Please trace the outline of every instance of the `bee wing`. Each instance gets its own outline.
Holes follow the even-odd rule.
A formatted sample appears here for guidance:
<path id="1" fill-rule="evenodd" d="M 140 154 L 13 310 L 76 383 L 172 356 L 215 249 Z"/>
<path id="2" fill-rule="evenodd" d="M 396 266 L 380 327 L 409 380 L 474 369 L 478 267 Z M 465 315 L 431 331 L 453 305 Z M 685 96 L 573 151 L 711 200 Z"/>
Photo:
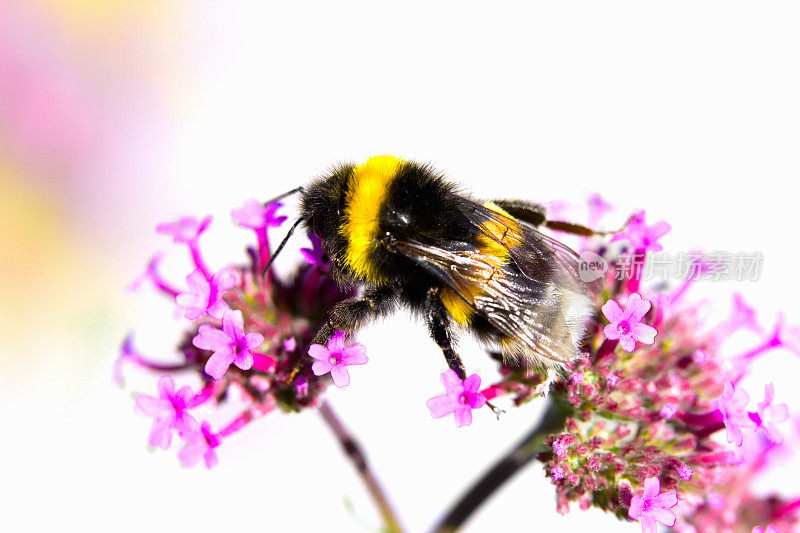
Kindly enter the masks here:
<path id="1" fill-rule="evenodd" d="M 447 249 L 415 242 L 397 243 L 396 249 L 442 280 L 508 339 L 503 345 L 506 357 L 532 365 L 558 367 L 574 359 L 579 353 L 578 346 L 585 330 L 586 322 L 593 312 L 592 299 L 600 287 L 599 283 L 589 284 L 580 281 L 577 254 L 567 247 L 543 235 L 530 226 L 484 206 L 465 200 L 464 215 L 482 236 L 485 244 L 476 248 L 464 244 Z M 497 255 L 507 251 L 508 262 L 499 263 Z"/>
<path id="2" fill-rule="evenodd" d="M 530 225 L 487 206 L 463 198 L 462 209 L 465 216 L 474 227 L 487 238 L 506 248 L 517 265 L 524 274 L 534 280 L 556 283 L 563 288 L 586 295 L 591 298 L 599 294 L 602 289 L 601 280 L 583 281 L 580 276 L 580 258 L 577 253 L 567 246 L 543 234 Z"/>

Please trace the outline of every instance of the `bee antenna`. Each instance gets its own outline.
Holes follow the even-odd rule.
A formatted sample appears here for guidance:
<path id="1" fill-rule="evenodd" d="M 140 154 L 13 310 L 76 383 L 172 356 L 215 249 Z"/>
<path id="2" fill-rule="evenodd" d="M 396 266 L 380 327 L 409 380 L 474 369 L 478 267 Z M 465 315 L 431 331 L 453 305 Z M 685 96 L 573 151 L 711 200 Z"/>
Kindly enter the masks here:
<path id="1" fill-rule="evenodd" d="M 271 256 L 267 263 L 263 269 L 262 273 L 262 277 L 265 276 L 270 267 L 273 262 L 285 245 L 295 230 L 305 219 L 303 217 L 299 217 L 293 224 L 284 238 Z"/>
<path id="2" fill-rule="evenodd" d="M 300 186 L 267 201 L 262 205 L 267 206 L 272 203 L 276 202 L 286 197 L 294 194 L 300 192 L 304 192 L 304 187 Z"/>

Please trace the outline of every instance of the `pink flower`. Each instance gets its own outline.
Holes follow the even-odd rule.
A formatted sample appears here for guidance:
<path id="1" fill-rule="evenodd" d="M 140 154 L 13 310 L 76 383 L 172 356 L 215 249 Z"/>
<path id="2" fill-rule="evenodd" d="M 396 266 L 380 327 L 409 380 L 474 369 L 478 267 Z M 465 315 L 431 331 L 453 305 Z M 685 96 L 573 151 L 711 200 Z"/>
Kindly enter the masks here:
<path id="1" fill-rule="evenodd" d="M 182 465 L 187 468 L 191 468 L 203 459 L 207 468 L 210 469 L 218 464 L 218 459 L 215 449 L 221 442 L 219 436 L 214 434 L 208 421 L 204 421 L 199 429 L 188 435 L 187 444 L 178 453 L 178 457 Z"/>
<path id="2" fill-rule="evenodd" d="M 335 385 L 340 388 L 348 386 L 350 382 L 350 377 L 346 367 L 353 365 L 361 365 L 367 363 L 368 359 L 365 354 L 366 349 L 364 345 L 356 344 L 345 347 L 345 334 L 338 330 L 333 337 L 327 342 L 327 347 L 317 344 L 313 344 L 309 347 L 308 354 L 316 360 L 312 366 L 313 373 L 318 376 L 330 373 Z"/>
<path id="3" fill-rule="evenodd" d="M 671 230 L 671 225 L 664 221 L 660 221 L 648 227 L 645 222 L 645 211 L 640 211 L 634 215 L 633 219 L 629 222 L 624 231 L 620 232 L 611 239 L 611 242 L 622 240 L 628 240 L 631 247 L 635 250 L 657 252 L 664 249 L 657 241 Z"/>
<path id="4" fill-rule="evenodd" d="M 329 263 L 329 261 L 323 248 L 322 249 L 321 239 L 313 233 L 309 232 L 308 237 L 311 243 L 312 247 L 311 249 L 307 248 L 301 248 L 300 252 L 303 256 L 306 262 L 311 265 L 315 265 L 321 268 L 325 268 Z"/>
<path id="5" fill-rule="evenodd" d="M 192 343 L 199 348 L 214 351 L 205 366 L 205 372 L 216 380 L 220 379 L 232 363 L 243 370 L 251 369 L 254 361 L 253 351 L 258 349 L 262 345 L 264 338 L 261 334 L 253 332 L 245 334 L 243 328 L 243 316 L 241 311 L 226 310 L 222 318 L 222 330 L 205 324 L 199 326 L 198 335 L 193 338 Z"/>
<path id="6" fill-rule="evenodd" d="M 788 407 L 786 403 L 774 405 L 772 404 L 774 397 L 774 386 L 772 382 L 765 386 L 765 401 L 757 403 L 758 413 L 749 413 L 749 417 L 755 424 L 757 429 L 763 430 L 769 440 L 777 444 L 783 443 L 783 436 L 776 424 L 789 420 Z"/>
<path id="7" fill-rule="evenodd" d="M 771 526 L 767 527 L 766 531 L 760 527 L 757 526 L 753 528 L 751 533 L 778 533 L 778 531 L 775 527 Z"/>
<path id="8" fill-rule="evenodd" d="M 657 330 L 651 326 L 641 323 L 642 319 L 650 309 L 652 303 L 642 299 L 638 293 L 632 293 L 629 298 L 623 311 L 615 300 L 609 299 L 602 307 L 603 313 L 611 323 L 604 328 L 604 335 L 610 340 L 619 340 L 620 346 L 629 353 L 634 351 L 636 341 L 649 345 L 653 345 Z"/>
<path id="9" fill-rule="evenodd" d="M 266 206 L 253 197 L 245 201 L 240 207 L 231 211 L 231 216 L 239 226 L 255 230 L 260 230 L 269 227 L 275 227 L 279 226 L 286 220 L 286 216 L 275 217 L 275 212 L 283 205 L 279 202 L 275 202 L 271 203 Z"/>
<path id="10" fill-rule="evenodd" d="M 216 319 L 221 319 L 224 313 L 230 307 L 221 299 L 224 293 L 238 284 L 240 280 L 238 272 L 232 268 L 223 268 L 214 274 L 209 282 L 201 270 L 195 270 L 186 277 L 186 282 L 188 286 L 188 291 L 176 295 L 176 303 L 185 317 L 191 320 L 195 320 L 206 314 Z"/>
<path id="11" fill-rule="evenodd" d="M 195 242 L 199 237 L 208 227 L 213 218 L 209 215 L 200 220 L 192 216 L 183 217 L 174 222 L 157 224 L 156 230 L 158 233 L 172 237 L 174 243 L 179 244 L 189 244 Z"/>
<path id="12" fill-rule="evenodd" d="M 486 400 L 480 392 L 481 378 L 476 374 L 471 375 L 462 382 L 454 370 L 450 369 L 440 375 L 441 381 L 445 388 L 445 394 L 431 398 L 427 401 L 427 405 L 433 417 L 439 418 L 453 412 L 457 427 L 470 425 L 472 421 L 472 410 L 485 406 Z"/>
<path id="13" fill-rule="evenodd" d="M 739 389 L 737 390 L 732 382 L 729 381 L 725 383 L 723 395 L 716 402 L 716 407 L 722 414 L 723 420 L 727 429 L 727 441 L 733 443 L 737 446 L 741 446 L 743 441 L 742 428 L 752 428 L 754 424 L 750 418 L 745 408 L 749 400 L 748 394 L 743 390 Z"/>
<path id="14" fill-rule="evenodd" d="M 676 518 L 674 513 L 668 510 L 677 505 L 678 500 L 676 492 L 671 492 L 660 494 L 660 480 L 656 477 L 645 478 L 643 493 L 634 495 L 632 499 L 628 514 L 630 518 L 641 521 L 643 533 L 657 533 L 657 522 L 670 527 L 675 526 Z"/>
<path id="15" fill-rule="evenodd" d="M 188 435 L 197 428 L 197 422 L 186 410 L 192 406 L 192 400 L 194 396 L 190 387 L 186 386 L 179 389 L 176 394 L 173 378 L 168 375 L 164 375 L 159 378 L 157 388 L 159 396 L 157 397 L 142 394 L 137 396 L 135 402 L 135 409 L 138 414 L 155 417 L 149 436 L 149 442 L 150 446 L 168 449 L 171 443 L 173 430 L 177 430 L 180 436 Z"/>

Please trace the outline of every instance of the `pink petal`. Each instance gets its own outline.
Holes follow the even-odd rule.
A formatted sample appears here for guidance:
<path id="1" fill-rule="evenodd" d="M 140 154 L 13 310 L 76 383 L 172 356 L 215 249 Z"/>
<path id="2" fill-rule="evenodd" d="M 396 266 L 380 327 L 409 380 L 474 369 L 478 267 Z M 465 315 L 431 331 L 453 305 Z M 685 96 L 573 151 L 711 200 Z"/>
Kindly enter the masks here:
<path id="1" fill-rule="evenodd" d="M 655 519 L 648 515 L 646 515 L 641 518 L 642 533 L 657 533 L 657 525 Z"/>
<path id="2" fill-rule="evenodd" d="M 331 375 L 334 383 L 337 387 L 342 388 L 348 386 L 350 382 L 350 377 L 347 369 L 345 365 L 335 365 L 331 370 Z"/>
<path id="3" fill-rule="evenodd" d="M 481 382 L 481 377 L 477 374 L 472 374 L 464 380 L 463 385 L 464 391 L 475 393 L 479 391 Z"/>
<path id="4" fill-rule="evenodd" d="M 736 445 L 737 446 L 741 446 L 743 442 L 743 435 L 741 430 L 735 422 L 730 421 L 726 421 L 726 430 L 727 428 L 726 437 L 728 442 Z"/>
<path id="5" fill-rule="evenodd" d="M 205 465 L 207 469 L 211 469 L 218 465 L 218 458 L 216 452 L 213 448 L 209 448 L 203 455 Z"/>
<path id="6" fill-rule="evenodd" d="M 601 308 L 602 312 L 606 317 L 612 324 L 616 324 L 620 322 L 623 318 L 623 312 L 619 305 L 616 301 L 612 300 L 608 300 Z"/>
<path id="7" fill-rule="evenodd" d="M 615 324 L 606 325 L 603 331 L 606 338 L 610 340 L 617 340 L 620 338 L 620 334 Z"/>
<path id="8" fill-rule="evenodd" d="M 253 365 L 254 359 L 252 353 L 249 351 L 245 351 L 236 356 L 234 363 L 237 367 L 243 370 L 249 370 Z"/>
<path id="9" fill-rule="evenodd" d="M 326 374 L 331 371 L 332 365 L 326 360 L 320 360 L 312 363 L 312 371 L 316 376 L 320 376 Z"/>
<path id="10" fill-rule="evenodd" d="M 631 503 L 628 514 L 629 517 L 633 519 L 638 519 L 642 516 L 643 510 L 644 499 L 639 495 L 634 495 L 632 498 Z"/>
<path id="11" fill-rule="evenodd" d="M 186 282 L 191 292 L 199 296 L 207 298 L 210 293 L 210 287 L 209 283 L 202 272 L 197 269 L 186 276 Z"/>
<path id="12" fill-rule="evenodd" d="M 440 418 L 454 411 L 457 404 L 453 400 L 449 395 L 440 395 L 427 400 L 426 404 L 434 418 Z"/>
<path id="13" fill-rule="evenodd" d="M 254 351 L 261 347 L 264 341 L 264 336 L 256 332 L 252 332 L 245 335 L 245 344 L 248 350 Z"/>
<path id="14" fill-rule="evenodd" d="M 440 375 L 440 379 L 447 392 L 452 395 L 460 395 L 464 389 L 462 381 L 451 368 Z"/>
<path id="15" fill-rule="evenodd" d="M 630 353 L 634 351 L 635 347 L 635 341 L 632 335 L 628 334 L 623 336 L 619 339 L 619 343 L 622 348 L 626 351 Z"/>
<path id="16" fill-rule="evenodd" d="M 243 313 L 239 310 L 234 310 L 232 311 L 227 311 L 223 316 L 222 322 L 223 326 L 223 330 L 232 341 L 242 336 L 243 332 Z"/>
<path id="17" fill-rule="evenodd" d="M 232 268 L 224 268 L 213 275 L 212 280 L 220 294 L 232 288 L 238 284 L 240 279 L 238 272 Z"/>
<path id="18" fill-rule="evenodd" d="M 231 339 L 223 332 L 218 329 L 206 324 L 198 326 L 198 334 L 192 340 L 192 344 L 200 349 L 216 351 L 224 351 L 230 349 Z"/>
<path id="19" fill-rule="evenodd" d="M 203 453 L 201 446 L 196 442 L 191 442 L 182 448 L 178 453 L 178 457 L 182 465 L 186 468 L 190 468 L 198 463 Z M 202 436 L 197 438 L 203 438 Z"/>
<path id="20" fill-rule="evenodd" d="M 661 494 L 654 498 L 652 504 L 657 506 L 661 508 L 667 509 L 672 507 L 676 505 L 678 501 L 677 494 L 675 491 Z"/>
<path id="21" fill-rule="evenodd" d="M 215 303 L 207 308 L 207 312 L 209 316 L 218 320 L 222 319 L 226 311 L 230 310 L 229 306 L 221 299 Z M 191 318 L 193 320 L 200 317 L 199 316 L 194 318 L 189 317 L 187 312 L 187 318 Z M 199 315 L 202 316 L 202 313 Z"/>
<path id="22" fill-rule="evenodd" d="M 671 527 L 675 525 L 676 519 L 675 515 L 670 511 L 666 509 L 655 507 L 657 508 L 652 508 L 649 514 L 658 522 L 664 525 Z"/>
<path id="23" fill-rule="evenodd" d="M 162 418 L 170 415 L 173 411 L 171 403 L 167 400 L 142 394 L 137 396 L 135 400 L 135 411 L 139 414 L 152 417 Z"/>
<path id="24" fill-rule="evenodd" d="M 206 373 L 216 380 L 218 380 L 224 375 L 231 363 L 233 356 L 234 355 L 229 352 L 216 351 L 209 359 L 206 364 L 204 369 Z"/>
<path id="25" fill-rule="evenodd" d="M 469 407 L 473 409 L 478 409 L 482 407 L 486 404 L 486 399 L 481 393 L 476 391 L 476 392 L 470 395 Z"/>
<path id="26" fill-rule="evenodd" d="M 671 225 L 665 221 L 659 221 L 649 227 L 650 236 L 652 240 L 658 239 L 668 233 L 671 229 Z"/>
<path id="27" fill-rule="evenodd" d="M 457 427 L 469 426 L 472 422 L 472 409 L 466 406 L 460 406 L 454 410 L 454 415 L 456 422 Z"/>
<path id="28" fill-rule="evenodd" d="M 651 308 L 651 304 L 648 300 L 643 300 L 638 293 L 634 293 L 626 306 L 626 308 L 630 306 L 632 308 L 631 321 L 634 322 L 640 322 Z"/>
<path id="29" fill-rule="evenodd" d="M 771 423 L 767 423 L 762 426 L 766 434 L 767 438 L 771 441 L 776 444 L 782 444 L 784 439 L 782 434 L 779 428 L 775 424 Z"/>
<path id="30" fill-rule="evenodd" d="M 329 341 L 327 345 L 328 349 L 331 353 L 341 353 L 344 348 L 345 340 L 345 335 L 342 331 L 337 331 L 334 335 Z"/>
<path id="31" fill-rule="evenodd" d="M 168 398 L 174 395 L 174 382 L 171 376 L 167 375 L 164 375 L 159 378 L 157 386 L 158 393 L 161 398 Z"/>
<path id="32" fill-rule="evenodd" d="M 363 345 L 357 344 L 344 349 L 342 359 L 343 364 L 348 365 L 361 365 L 367 363 L 368 359 L 365 354 L 367 348 Z"/>
<path id="33" fill-rule="evenodd" d="M 150 446 L 155 447 L 159 447 L 166 450 L 170 447 L 172 436 L 172 427 L 169 420 L 161 419 L 155 419 L 152 425 L 148 441 Z"/>
<path id="34" fill-rule="evenodd" d="M 634 339 L 644 344 L 650 345 L 654 344 L 654 340 L 657 333 L 657 330 L 651 326 L 645 324 L 639 323 L 632 329 L 631 334 Z"/>
<path id="35" fill-rule="evenodd" d="M 645 480 L 644 485 L 643 499 L 647 500 L 651 500 L 657 497 L 660 491 L 660 482 L 659 478 L 655 477 L 650 477 Z"/>
<path id="36" fill-rule="evenodd" d="M 323 360 L 327 361 L 330 357 L 330 351 L 326 347 L 319 344 L 312 344 L 309 348 L 308 353 L 313 359 Z"/>

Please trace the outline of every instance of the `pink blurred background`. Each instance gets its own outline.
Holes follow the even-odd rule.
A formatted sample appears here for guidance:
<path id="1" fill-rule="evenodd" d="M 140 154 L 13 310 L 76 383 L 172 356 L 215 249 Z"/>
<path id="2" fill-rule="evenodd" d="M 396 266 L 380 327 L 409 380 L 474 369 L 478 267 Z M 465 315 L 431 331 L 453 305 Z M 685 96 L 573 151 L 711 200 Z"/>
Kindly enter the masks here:
<path id="1" fill-rule="evenodd" d="M 798 6 L 785 1 L 756 7 L 737 2 L 675 3 L 661 7 L 636 3 L 499 6 L 413 2 L 394 7 L 363 3 L 286 5 L 257 2 L 82 0 L 70 1 L 0 1 L 0 362 L 1 468 L 4 480 L 0 508 L 9 531 L 37 531 L 79 523 L 84 531 L 258 526 L 366 530 L 376 521 L 362 488 L 314 415 L 266 418 L 222 452 L 219 470 L 182 471 L 172 454 L 146 454 L 146 422 L 133 414 L 129 392 L 148 390 L 154 382 L 135 376 L 124 392 L 114 388 L 109 375 L 120 339 L 135 326 L 143 347 L 162 353 L 172 345 L 180 325 L 152 295 L 128 296 L 124 291 L 152 252 L 168 244 L 153 232 L 156 223 L 189 214 L 216 216 L 205 249 L 219 263 L 240 257 L 247 237 L 229 226 L 229 211 L 247 197 L 272 197 L 324 171 L 331 163 L 387 152 L 433 163 L 480 196 L 515 196 L 577 203 L 596 190 L 618 206 L 613 223 L 635 208 L 647 208 L 651 220 L 668 219 L 674 230 L 664 241 L 667 250 L 762 251 L 766 260 L 759 282 L 708 284 L 702 291 L 717 298 L 724 313 L 730 291 L 741 290 L 761 311 L 767 327 L 781 308 L 798 323 L 796 221 L 800 108 Z M 420 327 L 402 314 L 365 331 L 360 339 L 370 348 L 372 370 L 360 372 L 362 383 L 330 396 L 365 444 L 412 532 L 424 529 L 473 475 L 516 439 L 539 413 L 535 405 L 507 414 L 500 424 L 486 417 L 464 432 L 430 419 L 423 401 L 437 390 L 442 361 Z M 537 466 L 529 468 L 470 525 L 472 532 L 521 523 L 612 531 L 639 529 L 593 511 L 556 517 L 552 494 Z M 775 380 L 778 401 L 796 402 L 797 358 L 778 352 L 764 364 L 751 390 Z M 494 370 L 476 347 L 466 342 L 468 364 L 488 374 Z M 796 462 L 766 486 L 794 483 Z M 183 258 L 175 256 L 166 270 L 180 280 Z M 308 515 L 308 502 L 320 498 L 319 512 Z M 384 416 L 395 420 L 387 434 Z M 342 501 L 352 500 L 355 518 Z"/>

